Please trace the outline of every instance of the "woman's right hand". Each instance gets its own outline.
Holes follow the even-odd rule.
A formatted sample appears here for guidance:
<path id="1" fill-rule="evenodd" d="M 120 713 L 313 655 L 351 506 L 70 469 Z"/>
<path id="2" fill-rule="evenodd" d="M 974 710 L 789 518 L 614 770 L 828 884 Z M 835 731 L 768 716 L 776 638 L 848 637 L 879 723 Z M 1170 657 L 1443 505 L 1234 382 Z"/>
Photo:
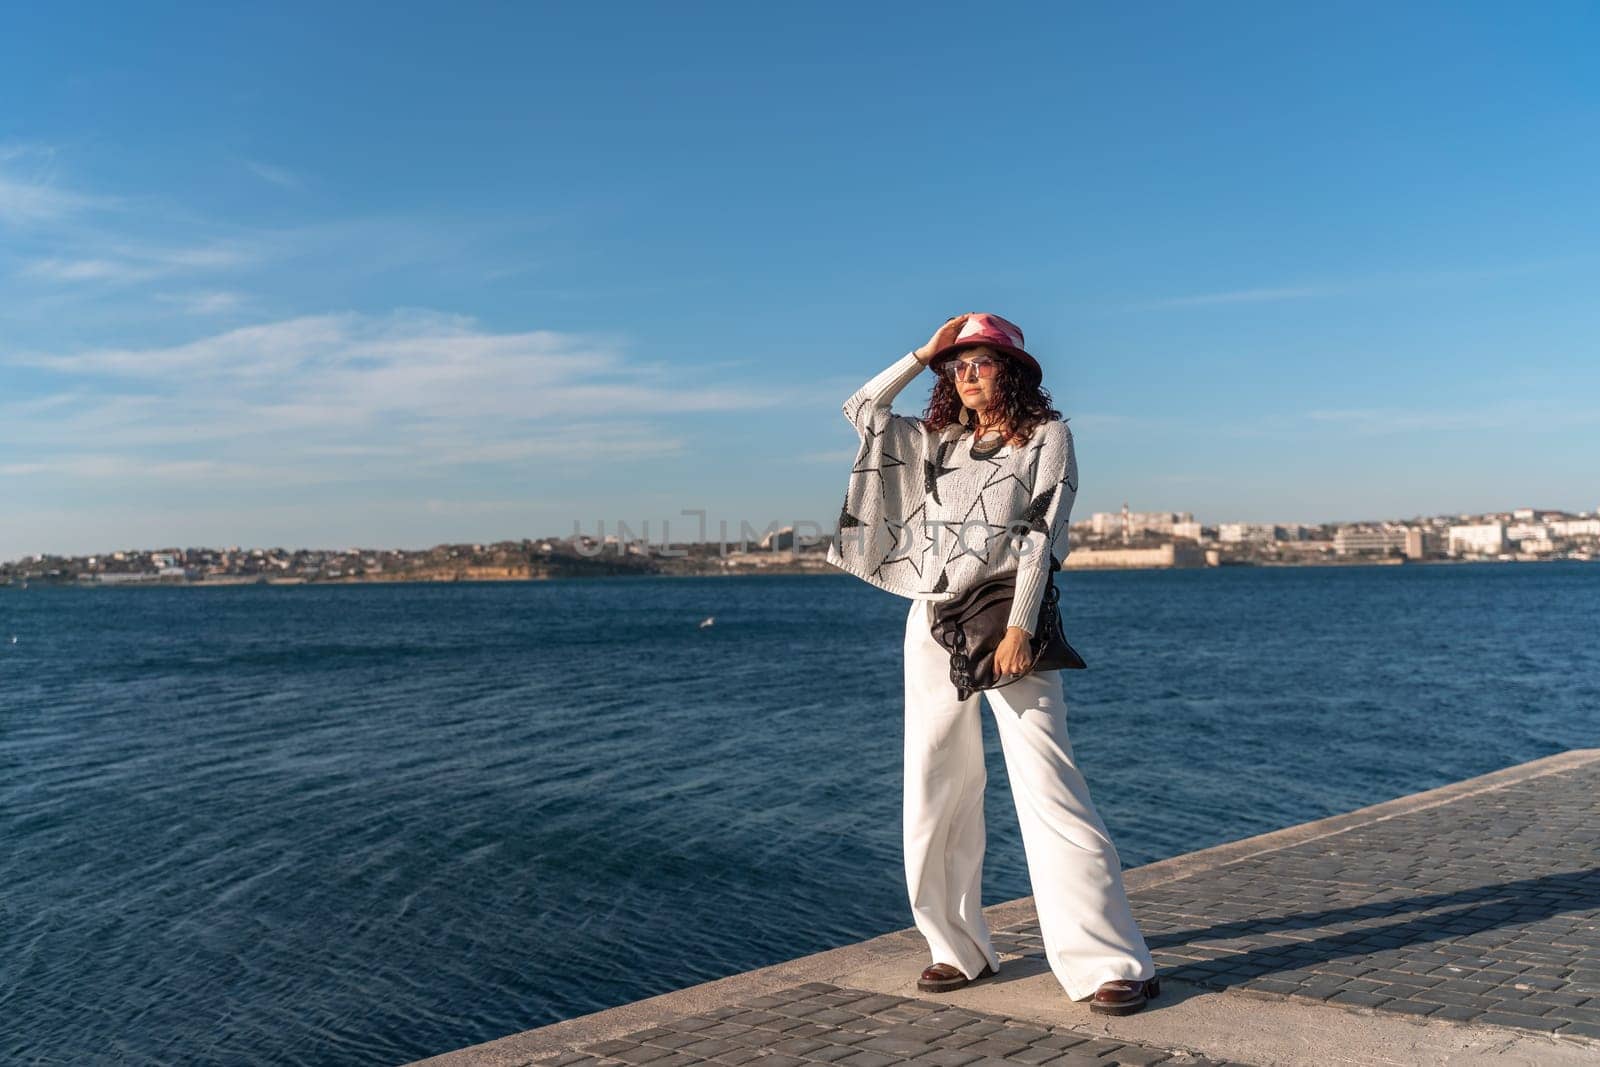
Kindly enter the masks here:
<path id="1" fill-rule="evenodd" d="M 976 313 L 963 313 L 948 320 L 935 332 L 926 344 L 915 350 L 914 354 L 919 361 L 926 365 L 934 354 L 954 341 L 966 319 Z"/>

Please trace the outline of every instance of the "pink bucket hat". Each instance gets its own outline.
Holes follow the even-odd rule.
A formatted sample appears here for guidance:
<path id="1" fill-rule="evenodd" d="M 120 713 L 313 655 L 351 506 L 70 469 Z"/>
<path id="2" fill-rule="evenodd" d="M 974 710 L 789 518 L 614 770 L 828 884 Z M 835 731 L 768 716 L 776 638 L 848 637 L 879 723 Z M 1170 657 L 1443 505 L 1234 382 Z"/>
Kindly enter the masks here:
<path id="1" fill-rule="evenodd" d="M 986 344 L 999 352 L 1010 356 L 1025 369 L 1035 386 L 1042 382 L 1042 370 L 1036 360 L 1023 348 L 1024 337 L 1020 328 L 1000 316 L 987 313 L 980 313 L 968 316 L 955 339 L 928 359 L 930 368 L 952 357 L 963 349 Z"/>

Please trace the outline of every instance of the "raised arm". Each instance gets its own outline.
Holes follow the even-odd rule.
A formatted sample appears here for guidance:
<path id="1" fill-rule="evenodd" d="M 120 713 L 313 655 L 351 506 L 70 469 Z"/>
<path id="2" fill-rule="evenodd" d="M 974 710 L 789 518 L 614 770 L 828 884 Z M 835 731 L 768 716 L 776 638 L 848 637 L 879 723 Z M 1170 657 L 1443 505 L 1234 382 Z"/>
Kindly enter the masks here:
<path id="1" fill-rule="evenodd" d="M 889 429 L 892 439 L 908 439 L 908 435 L 920 429 L 920 420 L 892 414 L 890 406 L 892 400 L 923 368 L 934 355 L 953 341 L 970 313 L 951 317 L 937 329 L 926 343 L 901 357 L 866 383 L 844 402 L 843 413 L 864 440 L 875 428 L 879 433 Z"/>
<path id="2" fill-rule="evenodd" d="M 916 428 L 910 424 L 920 421 L 891 413 L 891 400 L 923 370 L 924 364 L 914 351 L 901 357 L 862 386 L 844 402 L 843 413 L 864 439 L 871 428 L 883 429 L 886 421 L 900 424 L 891 435 L 897 437 Z"/>
<path id="3" fill-rule="evenodd" d="M 1021 628 L 1033 635 L 1046 584 L 1052 581 L 1050 562 L 1052 555 L 1063 564 L 1070 550 L 1068 528 L 1078 482 L 1077 466 L 1071 431 L 1064 422 L 1049 422 L 1042 429 L 1046 436 L 1039 449 L 1031 491 L 1031 502 L 1022 520 L 1030 526 L 1024 544 L 1012 546 L 1019 556 L 1014 598 L 1007 625 Z"/>

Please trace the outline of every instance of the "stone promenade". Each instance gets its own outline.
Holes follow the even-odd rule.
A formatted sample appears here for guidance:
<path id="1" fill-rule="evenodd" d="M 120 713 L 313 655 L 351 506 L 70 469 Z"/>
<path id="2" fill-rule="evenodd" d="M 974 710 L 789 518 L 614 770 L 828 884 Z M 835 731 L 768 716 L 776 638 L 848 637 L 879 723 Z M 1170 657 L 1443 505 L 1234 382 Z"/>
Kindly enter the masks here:
<path id="1" fill-rule="evenodd" d="M 419 1061 L 431 1067 L 541 1064 L 547 1067 L 684 1067 L 703 1063 L 733 1067 L 888 1067 L 899 1064 L 963 1067 L 1189 1064 L 1600 1064 L 1600 749 L 1574 750 L 1386 803 L 1124 871 L 1134 911 L 1156 960 L 1163 993 L 1141 1012 L 1124 1018 L 1092 1014 L 1086 1002 L 1069 1002 L 1044 962 L 1030 897 L 985 908 L 1003 964 L 999 975 L 950 994 L 919 994 L 914 979 L 928 961 L 923 940 L 910 929 Z"/>

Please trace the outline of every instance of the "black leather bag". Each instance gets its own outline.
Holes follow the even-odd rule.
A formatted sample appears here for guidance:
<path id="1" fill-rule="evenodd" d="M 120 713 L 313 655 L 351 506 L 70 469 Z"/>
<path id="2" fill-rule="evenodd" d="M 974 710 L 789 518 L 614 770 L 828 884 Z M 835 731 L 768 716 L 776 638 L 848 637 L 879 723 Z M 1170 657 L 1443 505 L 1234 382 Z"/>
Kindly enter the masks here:
<path id="1" fill-rule="evenodd" d="M 1086 663 L 1065 639 L 1059 607 L 1059 592 L 1052 577 L 1061 567 L 1052 554 L 1051 568 L 1030 643 L 1032 662 L 1022 674 L 995 675 L 994 656 L 1006 632 L 1015 590 L 1015 572 L 999 575 L 979 583 L 955 599 L 936 603 L 931 634 L 951 655 L 950 677 L 963 701 L 977 691 L 1003 687 L 1035 671 L 1086 668 Z"/>

